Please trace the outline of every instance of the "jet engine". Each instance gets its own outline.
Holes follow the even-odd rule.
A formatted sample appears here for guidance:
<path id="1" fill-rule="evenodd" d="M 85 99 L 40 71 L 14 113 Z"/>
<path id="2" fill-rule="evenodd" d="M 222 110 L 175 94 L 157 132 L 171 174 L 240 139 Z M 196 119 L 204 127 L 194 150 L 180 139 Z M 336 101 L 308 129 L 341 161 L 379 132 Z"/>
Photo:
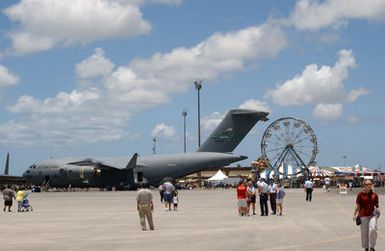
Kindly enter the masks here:
<path id="1" fill-rule="evenodd" d="M 77 179 L 86 180 L 93 177 L 100 176 L 101 172 L 101 170 L 95 167 L 91 166 L 68 166 L 67 169 L 67 175 L 69 179 Z"/>

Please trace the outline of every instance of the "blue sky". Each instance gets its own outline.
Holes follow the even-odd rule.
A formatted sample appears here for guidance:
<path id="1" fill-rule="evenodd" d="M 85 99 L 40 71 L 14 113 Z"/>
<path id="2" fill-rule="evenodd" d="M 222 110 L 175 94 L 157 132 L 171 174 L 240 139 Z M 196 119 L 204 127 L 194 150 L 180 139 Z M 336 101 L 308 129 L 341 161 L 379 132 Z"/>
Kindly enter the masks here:
<path id="1" fill-rule="evenodd" d="M 157 154 L 183 152 L 183 109 L 188 109 L 187 122 L 187 151 L 195 151 L 197 147 L 197 99 L 193 84 L 196 79 L 202 80 L 201 101 L 202 142 L 229 109 L 238 107 L 270 111 L 269 122 L 259 123 L 234 152 L 250 157 L 241 165 L 247 165 L 260 155 L 260 142 L 263 133 L 270 123 L 279 118 L 290 116 L 299 118 L 309 123 L 317 135 L 319 148 L 317 159 L 319 165 L 361 164 L 374 169 L 385 165 L 383 151 L 385 116 L 384 57 L 385 1 L 331 0 L 272 1 L 172 0 L 86 0 L 78 1 L 24 0 L 20 1 L 1 0 L 0 7 L 0 154 L 4 164 L 6 152 L 11 152 L 11 173 L 18 174 L 35 161 L 52 157 L 57 158 L 72 156 L 130 156 L 135 152 L 144 155 L 152 154 L 152 137 L 157 134 Z"/>

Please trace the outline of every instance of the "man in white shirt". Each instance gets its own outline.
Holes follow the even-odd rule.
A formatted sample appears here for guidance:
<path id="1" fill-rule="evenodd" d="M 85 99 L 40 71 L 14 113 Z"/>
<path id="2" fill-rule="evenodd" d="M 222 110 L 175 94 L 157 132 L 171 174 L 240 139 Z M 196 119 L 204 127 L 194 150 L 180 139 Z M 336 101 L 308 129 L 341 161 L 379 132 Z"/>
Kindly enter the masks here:
<path id="1" fill-rule="evenodd" d="M 269 183 L 270 183 L 268 187 L 269 189 L 269 193 L 270 203 L 272 211 L 272 215 L 275 215 L 276 213 L 276 205 L 277 189 L 277 185 L 275 184 L 273 179 L 271 179 Z"/>
<path id="2" fill-rule="evenodd" d="M 268 187 L 267 183 L 266 183 L 264 178 L 261 178 L 261 181 L 258 186 L 258 190 L 260 197 L 260 204 L 261 216 L 268 216 L 268 208 L 267 204 L 268 198 Z"/>
<path id="3" fill-rule="evenodd" d="M 305 181 L 304 187 L 306 194 L 306 201 L 311 202 L 312 198 L 313 184 L 313 182 L 309 179 Z"/>
<path id="4" fill-rule="evenodd" d="M 331 179 L 328 177 L 327 176 L 324 180 L 326 192 L 327 192 L 331 191 L 329 190 L 331 182 Z"/>

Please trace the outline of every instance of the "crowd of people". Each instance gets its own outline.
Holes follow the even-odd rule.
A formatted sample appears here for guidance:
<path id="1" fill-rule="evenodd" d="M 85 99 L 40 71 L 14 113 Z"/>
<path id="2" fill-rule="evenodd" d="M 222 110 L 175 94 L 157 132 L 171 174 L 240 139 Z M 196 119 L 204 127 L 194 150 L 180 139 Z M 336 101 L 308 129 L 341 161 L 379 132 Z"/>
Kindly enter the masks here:
<path id="1" fill-rule="evenodd" d="M 246 216 L 250 216 L 252 210 L 252 215 L 256 215 L 255 207 L 257 194 L 259 195 L 260 213 L 261 216 L 268 216 L 269 214 L 268 201 L 270 201 L 271 214 L 281 216 L 283 215 L 283 203 L 285 195 L 285 191 L 283 187 L 279 184 L 275 183 L 274 180 L 270 180 L 268 185 L 265 179 L 261 178 L 254 187 L 253 181 L 247 181 L 241 180 L 236 190 L 237 194 L 238 206 L 238 212 L 241 217 Z"/>

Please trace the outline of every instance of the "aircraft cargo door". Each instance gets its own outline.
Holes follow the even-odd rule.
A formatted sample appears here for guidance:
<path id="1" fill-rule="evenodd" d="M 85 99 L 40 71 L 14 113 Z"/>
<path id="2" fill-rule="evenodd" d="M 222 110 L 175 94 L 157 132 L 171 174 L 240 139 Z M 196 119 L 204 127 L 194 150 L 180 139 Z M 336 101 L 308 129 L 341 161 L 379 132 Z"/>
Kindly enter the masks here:
<path id="1" fill-rule="evenodd" d="M 137 182 L 143 182 L 143 172 L 137 172 Z"/>

